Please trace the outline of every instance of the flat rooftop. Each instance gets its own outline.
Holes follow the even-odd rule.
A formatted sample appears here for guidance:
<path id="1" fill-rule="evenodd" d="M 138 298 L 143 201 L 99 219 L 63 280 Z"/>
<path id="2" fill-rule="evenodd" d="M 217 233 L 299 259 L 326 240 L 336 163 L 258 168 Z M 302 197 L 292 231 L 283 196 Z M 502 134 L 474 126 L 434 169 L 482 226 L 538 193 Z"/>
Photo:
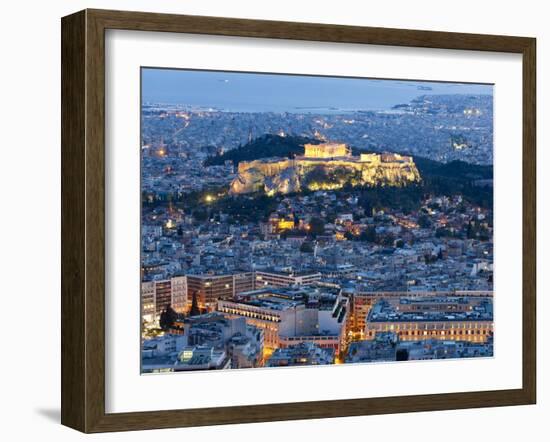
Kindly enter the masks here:
<path id="1" fill-rule="evenodd" d="M 306 308 L 316 308 L 320 310 L 331 310 L 338 298 L 336 294 L 328 293 L 314 294 L 310 297 L 307 293 L 298 293 L 297 296 L 287 296 L 284 294 L 279 294 L 274 291 L 270 291 L 262 293 L 255 293 L 253 292 L 241 293 L 236 299 L 223 302 L 231 302 L 237 304 L 259 307 L 260 308 L 283 311 L 284 310 L 294 308 L 300 305 L 306 306 Z"/>
<path id="2" fill-rule="evenodd" d="M 383 299 L 377 302 L 370 311 L 367 317 L 367 322 L 400 322 L 453 321 L 493 321 L 493 307 L 492 300 L 484 298 L 480 302 L 478 298 L 475 301 L 468 298 L 455 298 L 441 297 L 439 298 L 422 298 L 418 299 L 410 298 L 401 298 L 398 303 L 393 303 Z M 414 305 L 420 306 L 425 305 L 426 309 L 399 310 L 399 306 Z M 452 309 L 453 305 L 458 305 L 461 304 L 469 308 L 462 310 Z M 439 309 L 430 309 L 434 306 L 439 306 Z"/>
<path id="3" fill-rule="evenodd" d="M 311 269 L 298 270 L 290 269 L 267 268 L 265 269 L 260 269 L 256 270 L 256 273 L 264 273 L 275 274 L 283 276 L 301 276 L 316 275 L 321 273 L 317 270 Z"/>
<path id="4" fill-rule="evenodd" d="M 303 305 L 305 304 L 303 300 L 295 300 L 287 298 L 280 297 L 274 294 L 234 301 L 229 301 L 238 304 L 253 306 L 266 309 L 275 310 L 281 311 L 294 308 L 299 305 Z"/>

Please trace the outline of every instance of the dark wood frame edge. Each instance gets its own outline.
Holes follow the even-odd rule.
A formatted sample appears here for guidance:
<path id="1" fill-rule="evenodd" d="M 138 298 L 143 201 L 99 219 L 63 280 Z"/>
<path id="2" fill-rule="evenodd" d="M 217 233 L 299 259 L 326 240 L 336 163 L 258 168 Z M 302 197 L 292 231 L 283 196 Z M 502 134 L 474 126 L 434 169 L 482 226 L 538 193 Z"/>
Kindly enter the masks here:
<path id="1" fill-rule="evenodd" d="M 62 303 L 62 390 L 61 423 L 86 433 L 99 432 L 321 418 L 498 406 L 534 404 L 536 399 L 536 42 L 534 38 L 316 24 L 102 10 L 85 10 L 62 18 L 62 205 Z M 105 242 L 104 101 L 104 34 L 106 29 L 119 29 L 303 40 L 519 53 L 523 58 L 523 385 L 520 389 L 277 404 L 108 414 L 105 410 L 105 361 L 104 246 Z"/>

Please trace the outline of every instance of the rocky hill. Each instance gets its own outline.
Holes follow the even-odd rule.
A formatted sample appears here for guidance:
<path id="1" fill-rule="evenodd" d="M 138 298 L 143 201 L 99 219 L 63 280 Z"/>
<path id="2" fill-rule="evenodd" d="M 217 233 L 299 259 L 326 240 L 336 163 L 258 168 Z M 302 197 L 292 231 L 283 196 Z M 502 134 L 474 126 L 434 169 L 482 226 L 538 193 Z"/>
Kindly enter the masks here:
<path id="1" fill-rule="evenodd" d="M 346 187 L 367 186 L 375 187 L 380 186 L 402 187 L 414 183 L 420 182 L 420 175 L 412 157 L 386 153 L 382 154 L 370 153 L 363 153 L 357 156 L 352 155 L 351 151 L 344 144 L 325 143 L 316 145 L 312 150 L 312 144 L 306 144 L 305 155 L 297 155 L 293 158 L 272 157 L 249 161 L 240 161 L 238 168 L 238 175 L 230 185 L 230 194 L 241 194 L 259 192 L 263 192 L 269 195 L 294 193 L 306 190 L 334 190 Z M 337 156 L 333 156 L 335 148 L 341 148 Z"/>

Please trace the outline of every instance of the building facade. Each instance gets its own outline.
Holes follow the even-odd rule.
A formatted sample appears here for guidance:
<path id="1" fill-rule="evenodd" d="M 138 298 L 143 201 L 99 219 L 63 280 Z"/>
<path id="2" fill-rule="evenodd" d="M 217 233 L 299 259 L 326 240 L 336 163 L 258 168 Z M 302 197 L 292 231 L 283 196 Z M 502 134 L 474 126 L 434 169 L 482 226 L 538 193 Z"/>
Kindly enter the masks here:
<path id="1" fill-rule="evenodd" d="M 338 355 L 343 351 L 345 345 L 346 323 L 349 308 L 347 298 L 330 293 L 324 293 L 312 288 L 287 288 L 277 289 L 266 289 L 243 293 L 238 299 L 218 301 L 218 310 L 226 315 L 245 317 L 247 323 L 264 331 L 264 347 L 268 350 L 272 351 L 278 348 L 288 348 L 304 343 L 313 343 L 322 348 L 331 349 Z"/>
<path id="2" fill-rule="evenodd" d="M 351 303 L 351 314 L 349 317 L 350 322 L 349 325 L 350 329 L 360 333 L 364 332 L 366 323 L 366 319 L 371 309 L 376 303 L 382 299 L 395 300 L 402 298 L 420 298 L 456 296 L 461 296 L 475 298 L 484 298 L 493 299 L 493 291 L 452 291 L 445 292 L 439 291 L 435 292 L 423 291 L 396 291 L 392 292 L 380 291 L 362 291 L 359 290 L 348 293 Z"/>
<path id="3" fill-rule="evenodd" d="M 443 297 L 431 297 L 429 298 L 402 298 L 393 300 L 381 299 L 370 311 L 367 317 L 365 328 L 365 339 L 375 339 L 378 333 L 394 332 L 398 337 L 400 341 L 412 341 L 432 339 L 484 343 L 493 337 L 493 305 L 491 299 L 483 298 Z"/>
<path id="4" fill-rule="evenodd" d="M 302 271 L 298 272 L 294 271 L 290 268 L 286 269 L 275 269 L 257 270 L 255 273 L 255 288 L 259 289 L 263 287 L 283 287 L 295 285 L 300 286 L 304 286 L 311 285 L 321 280 L 321 273 L 316 271 Z"/>
<path id="5" fill-rule="evenodd" d="M 236 295 L 242 292 L 254 289 L 254 276 L 253 272 L 240 272 L 240 273 L 220 275 L 207 274 L 195 275 L 187 275 L 187 288 L 188 300 L 192 300 L 192 298 L 196 293 L 200 308 L 210 311 L 214 310 L 219 300 L 231 299 Z"/>
<path id="6" fill-rule="evenodd" d="M 147 323 L 152 323 L 158 320 L 163 310 L 170 305 L 177 313 L 186 313 L 190 306 L 187 295 L 187 278 L 184 276 L 176 276 L 172 278 L 155 281 L 146 281 L 141 283 L 141 297 L 142 319 Z"/>

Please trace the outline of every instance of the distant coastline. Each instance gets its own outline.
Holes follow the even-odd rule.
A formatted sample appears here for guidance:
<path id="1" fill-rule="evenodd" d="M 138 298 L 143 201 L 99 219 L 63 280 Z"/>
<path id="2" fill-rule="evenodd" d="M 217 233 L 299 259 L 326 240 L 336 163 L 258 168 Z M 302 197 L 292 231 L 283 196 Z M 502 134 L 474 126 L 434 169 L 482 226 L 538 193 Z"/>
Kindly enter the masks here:
<path id="1" fill-rule="evenodd" d="M 285 114 L 283 113 L 298 114 L 340 115 L 371 112 L 400 113 L 400 107 L 407 106 L 403 101 L 398 101 L 387 104 L 383 106 L 355 108 L 351 108 L 332 106 L 298 106 L 290 107 L 259 104 L 234 103 L 230 106 L 186 103 L 174 101 L 148 100 L 144 100 L 141 107 L 151 107 L 200 112 L 217 112 L 240 113 L 264 113 Z M 408 102 L 419 98 L 424 95 L 437 96 L 447 95 L 480 96 L 491 96 L 491 94 L 472 94 L 468 93 L 460 94 L 428 93 L 420 95 L 416 92 Z M 424 93 L 430 91 L 423 89 Z"/>
<path id="2" fill-rule="evenodd" d="M 281 74 L 210 71 L 173 70 L 148 68 L 142 70 L 142 81 L 143 101 L 170 104 L 184 103 L 188 105 L 230 112 L 321 113 L 319 114 L 351 113 L 359 111 L 387 111 L 397 104 L 406 103 L 421 95 L 493 95 L 493 87 L 487 84 L 451 83 L 436 81 L 425 81 L 316 76 Z"/>

